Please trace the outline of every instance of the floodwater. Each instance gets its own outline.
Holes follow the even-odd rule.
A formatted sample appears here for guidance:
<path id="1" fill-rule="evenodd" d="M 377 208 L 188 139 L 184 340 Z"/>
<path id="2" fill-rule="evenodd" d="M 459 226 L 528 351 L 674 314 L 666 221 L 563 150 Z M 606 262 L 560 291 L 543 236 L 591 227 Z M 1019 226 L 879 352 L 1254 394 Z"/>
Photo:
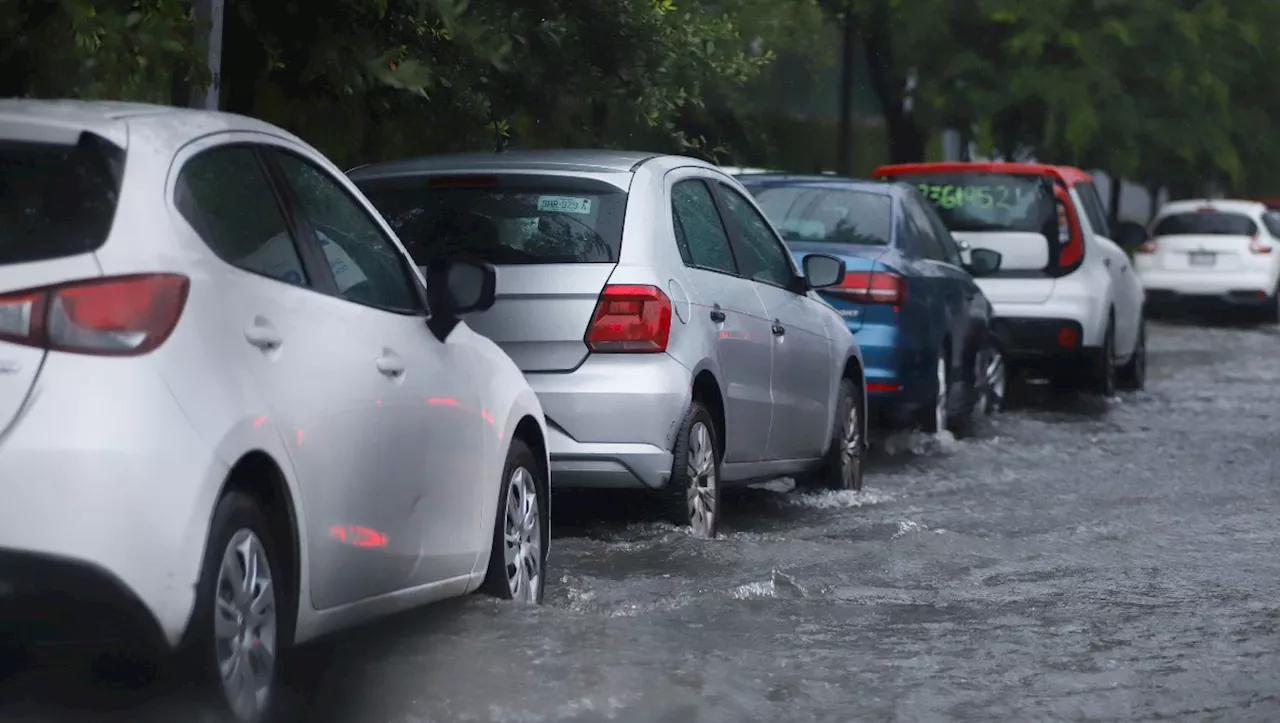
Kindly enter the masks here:
<path id="1" fill-rule="evenodd" d="M 298 720 L 326 723 L 671 721 L 677 723 L 908 721 L 1280 721 L 1280 346 L 1277 329 L 1151 325 L 1149 390 L 1104 401 L 1027 391 L 1028 404 L 999 416 L 965 440 L 897 434 L 878 445 L 863 493 L 800 494 L 784 482 L 746 491 L 725 507 L 721 539 L 706 542 L 653 519 L 642 498 L 558 499 L 547 605 L 532 609 L 471 596 L 366 628 L 305 651 L 304 668 L 292 682 Z M 201 717 L 181 693 L 121 692 L 66 671 L 23 671 L 0 689 L 0 715 L 4 721 L 196 721 Z"/>

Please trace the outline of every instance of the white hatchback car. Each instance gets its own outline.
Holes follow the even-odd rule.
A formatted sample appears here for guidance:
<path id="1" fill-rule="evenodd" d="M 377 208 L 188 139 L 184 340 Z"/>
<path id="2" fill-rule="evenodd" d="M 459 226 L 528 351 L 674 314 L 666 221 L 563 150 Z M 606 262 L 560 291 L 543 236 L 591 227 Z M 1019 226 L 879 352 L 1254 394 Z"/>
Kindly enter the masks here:
<path id="1" fill-rule="evenodd" d="M 144 637 L 164 650 L 188 652 L 238 721 L 261 721 L 271 710 L 281 648 L 372 618 L 479 589 L 510 600 L 541 601 L 549 539 L 549 475 L 544 413 L 517 366 L 492 342 L 459 323 L 459 315 L 494 303 L 495 270 L 474 262 L 437 263 L 422 278 L 391 231 L 348 179 L 313 148 L 275 126 L 234 115 L 135 104 L 0 100 L 0 631 L 23 643 L 107 633 Z"/>
<path id="2" fill-rule="evenodd" d="M 1143 290 L 1123 249 L 1112 240 L 1104 207 L 1090 176 L 1079 168 L 1033 163 L 997 162 L 945 162 L 880 166 L 873 175 L 916 185 L 935 208 L 945 225 L 964 246 L 988 248 L 1002 254 L 1001 269 L 976 280 L 997 315 L 992 326 L 1011 368 L 1046 377 L 1062 389 L 1080 387 L 1109 398 L 1118 386 L 1136 390 L 1145 386 L 1146 358 Z"/>
<path id="3" fill-rule="evenodd" d="M 1150 238 L 1142 238 L 1134 257 L 1135 269 L 1146 290 L 1149 310 L 1160 311 L 1180 308 L 1232 307 L 1259 312 L 1270 323 L 1280 322 L 1280 221 L 1280 213 L 1259 202 L 1239 200 L 1186 200 L 1165 204 L 1150 225 Z"/>

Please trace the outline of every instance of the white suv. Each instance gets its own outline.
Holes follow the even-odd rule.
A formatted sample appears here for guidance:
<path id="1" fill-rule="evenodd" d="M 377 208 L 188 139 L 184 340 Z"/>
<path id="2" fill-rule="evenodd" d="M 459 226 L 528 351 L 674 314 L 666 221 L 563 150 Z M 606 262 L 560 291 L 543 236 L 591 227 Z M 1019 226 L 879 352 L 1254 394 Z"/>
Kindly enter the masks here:
<path id="1" fill-rule="evenodd" d="M 0 642 L 81 641 L 106 635 L 188 653 L 238 721 L 259 721 L 274 704 L 280 649 L 359 622 L 473 589 L 536 603 L 542 597 L 549 526 L 549 474 L 543 411 L 520 371 L 497 346 L 459 322 L 458 314 L 493 304 L 495 271 L 479 263 L 438 264 L 423 279 L 378 214 L 340 171 L 312 148 L 276 127 L 234 115 L 119 103 L 0 101 L 0 507 Z"/>
<path id="2" fill-rule="evenodd" d="M 1237 200 L 1188 200 L 1168 203 L 1161 208 L 1150 225 L 1150 238 L 1141 238 L 1134 257 L 1135 269 L 1146 290 L 1149 308 L 1159 311 L 1183 308 L 1234 307 L 1258 312 L 1270 323 L 1280 322 L 1280 221 L 1280 212 L 1270 210 L 1261 202 Z"/>
<path id="3" fill-rule="evenodd" d="M 1146 361 L 1143 292 L 1124 250 L 1111 240 L 1104 207 L 1089 175 L 1078 168 L 1034 163 L 945 162 L 894 165 L 877 168 L 874 176 L 915 184 L 932 204 L 954 237 L 971 247 L 989 248 L 1003 255 L 1000 270 L 975 280 L 995 310 L 994 331 L 1012 368 L 1048 377 L 1061 389 L 1081 386 L 1109 398 L 1118 386 L 1137 390 L 1145 385 Z"/>

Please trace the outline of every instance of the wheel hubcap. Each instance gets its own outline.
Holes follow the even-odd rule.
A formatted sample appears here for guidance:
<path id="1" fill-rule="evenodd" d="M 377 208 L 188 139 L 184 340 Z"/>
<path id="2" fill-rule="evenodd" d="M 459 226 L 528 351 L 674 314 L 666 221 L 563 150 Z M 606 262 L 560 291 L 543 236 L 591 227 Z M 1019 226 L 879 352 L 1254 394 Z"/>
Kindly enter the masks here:
<path id="1" fill-rule="evenodd" d="M 1002 355 L 997 349 L 990 349 L 985 375 L 986 387 L 988 391 L 986 395 L 987 408 L 992 411 L 996 411 L 1002 404 L 1006 394 L 1007 376 L 1006 369 Z"/>
<path id="2" fill-rule="evenodd" d="M 508 487 L 504 532 L 506 569 L 509 588 L 513 599 L 536 604 L 541 586 L 542 566 L 542 545 L 538 494 L 533 475 L 523 467 L 518 467 L 512 473 Z"/>
<path id="3" fill-rule="evenodd" d="M 935 410 L 935 432 L 939 433 L 945 430 L 947 425 L 948 403 L 947 365 L 945 358 L 939 358 L 937 365 L 937 379 L 938 389 Z"/>
<path id="4" fill-rule="evenodd" d="M 225 549 L 218 577 L 214 615 L 215 650 L 226 698 L 236 717 L 242 721 L 258 721 L 268 708 L 274 677 L 277 635 L 277 612 L 270 567 L 263 545 L 252 531 L 243 528 L 234 535 Z"/>
<path id="5" fill-rule="evenodd" d="M 696 534 L 709 537 L 716 528 L 716 507 L 717 483 L 715 465 L 715 452 L 707 426 L 701 422 L 696 422 L 690 432 L 690 439 L 687 468 L 688 487 L 687 494 L 687 507 L 691 526 Z"/>
<path id="6" fill-rule="evenodd" d="M 847 490 L 856 488 L 861 463 L 862 445 L 858 405 L 855 399 L 847 399 L 848 408 L 842 436 L 841 461 L 841 470 L 842 488 Z"/>

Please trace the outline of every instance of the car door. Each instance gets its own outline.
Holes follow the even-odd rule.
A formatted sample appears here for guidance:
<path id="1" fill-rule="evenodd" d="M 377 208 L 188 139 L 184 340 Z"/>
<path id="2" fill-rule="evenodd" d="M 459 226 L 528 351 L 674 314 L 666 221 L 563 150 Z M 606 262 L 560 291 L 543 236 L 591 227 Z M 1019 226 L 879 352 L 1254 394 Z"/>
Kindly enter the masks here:
<path id="1" fill-rule="evenodd" d="M 951 316 L 949 329 L 953 339 L 960 341 L 961 362 L 971 359 L 977 348 L 977 341 L 983 339 L 986 333 L 988 303 L 974 279 L 966 268 L 962 250 L 931 204 L 921 201 L 918 205 L 922 213 L 929 221 L 932 234 L 941 250 L 942 258 L 933 262 L 944 276 L 948 287 L 945 295 L 955 306 L 950 309 Z"/>
<path id="2" fill-rule="evenodd" d="M 929 359 L 930 368 L 934 368 L 934 361 L 944 338 L 951 340 L 950 379 L 954 382 L 965 379 L 967 366 L 962 362 L 966 358 L 969 329 L 967 284 L 972 283 L 967 273 L 953 264 L 935 225 L 935 218 L 925 206 L 925 202 L 913 191 L 904 196 L 904 213 L 914 221 L 924 274 L 929 287 L 932 354 Z"/>
<path id="3" fill-rule="evenodd" d="M 345 177 L 299 152 L 276 148 L 270 155 L 304 219 L 305 236 L 323 251 L 334 279 L 336 296 L 350 309 L 349 324 L 331 328 L 340 344 L 344 337 L 359 347 L 363 363 L 381 378 L 381 389 L 371 403 L 378 409 L 376 487 L 357 480 L 347 488 L 324 495 L 322 505 L 362 526 L 379 531 L 390 573 L 381 592 L 469 575 L 479 553 L 485 424 L 479 402 L 480 385 L 473 373 L 484 365 L 469 346 L 439 341 L 428 329 L 420 277 L 388 229 Z"/>
<path id="4" fill-rule="evenodd" d="M 1127 356 L 1134 348 L 1142 318 L 1141 308 L 1144 295 L 1141 283 L 1133 269 L 1127 253 L 1111 239 L 1108 218 L 1100 196 L 1091 182 L 1077 182 L 1073 187 L 1077 201 L 1076 206 L 1082 216 L 1082 226 L 1087 227 L 1092 238 L 1092 246 L 1102 252 L 1104 265 L 1112 282 L 1112 297 L 1116 308 L 1115 323 L 1115 348 L 1118 355 Z"/>
<path id="5" fill-rule="evenodd" d="M 820 303 L 809 296 L 809 290 L 797 272 L 788 251 L 772 227 L 750 200 L 726 183 L 719 182 L 718 196 L 743 275 L 751 278 L 767 313 L 773 340 L 773 364 L 771 376 L 773 415 L 765 456 L 767 460 L 809 459 L 824 454 L 830 437 L 829 414 L 834 363 L 827 328 L 821 317 Z"/>
<path id="6" fill-rule="evenodd" d="M 376 496 L 385 484 L 380 472 L 377 427 L 383 414 L 375 403 L 388 381 L 370 363 L 370 350 L 346 332 L 368 322 L 363 310 L 332 296 L 333 281 L 323 261 L 306 245 L 304 232 L 289 214 L 264 164 L 258 145 L 230 137 L 189 146 L 175 160 L 176 178 L 173 197 L 177 232 L 189 227 L 222 260 L 203 270 L 222 291 L 224 305 L 219 328 L 209 329 L 210 354 L 232 354 L 236 364 L 243 366 L 265 405 L 255 425 L 280 431 L 298 481 L 310 550 L 313 603 L 322 608 L 384 592 L 404 572 L 387 547 L 343 545 L 329 531 L 358 525 L 376 533 L 394 526 L 347 504 L 346 499 L 358 491 Z"/>
<path id="7" fill-rule="evenodd" d="M 724 463 L 754 462 L 762 460 L 768 439 L 773 405 L 771 391 L 773 339 L 765 308 L 751 281 L 742 277 L 722 218 L 706 179 L 689 170 L 676 170 L 668 174 L 667 180 L 675 238 L 690 287 L 694 318 L 690 321 L 696 332 L 713 339 L 719 366 L 725 378 L 721 380 L 724 391 L 726 431 Z"/>

